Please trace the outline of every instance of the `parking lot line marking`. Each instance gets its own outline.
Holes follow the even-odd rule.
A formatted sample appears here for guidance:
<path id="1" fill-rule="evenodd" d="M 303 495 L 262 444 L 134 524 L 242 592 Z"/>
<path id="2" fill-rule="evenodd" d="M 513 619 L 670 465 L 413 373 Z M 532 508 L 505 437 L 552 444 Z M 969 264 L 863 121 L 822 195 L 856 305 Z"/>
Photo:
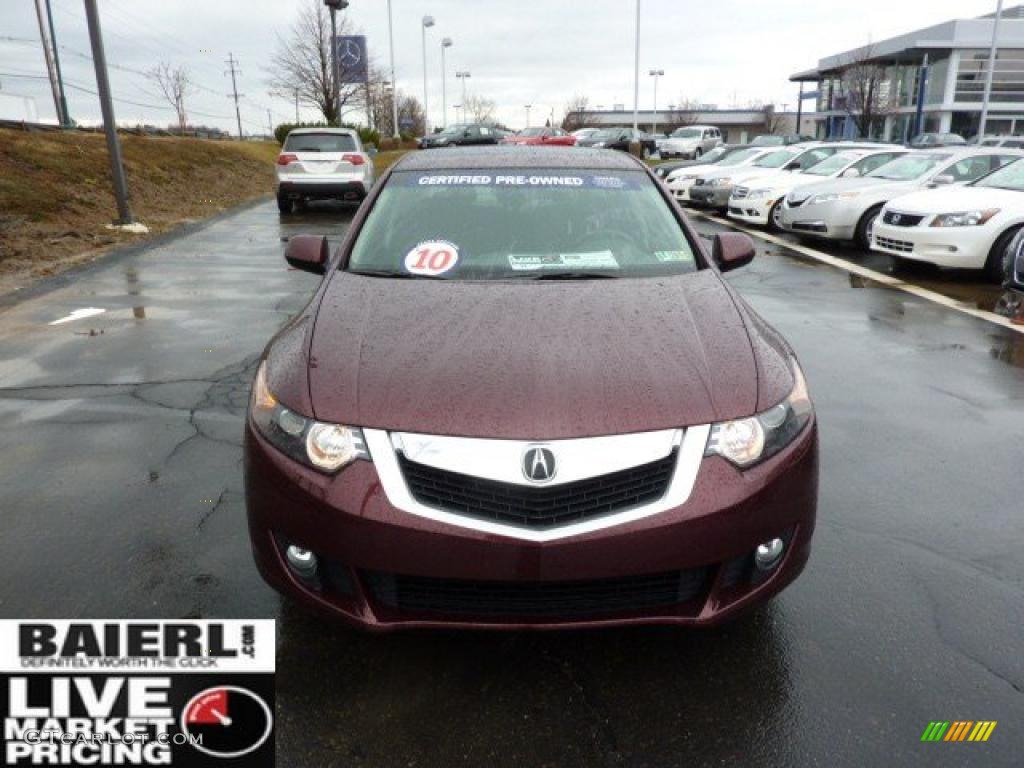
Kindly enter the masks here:
<path id="1" fill-rule="evenodd" d="M 759 232 L 726 219 L 690 209 L 686 213 L 726 226 L 762 240 L 796 252 L 833 267 L 878 283 L 910 294 L 945 307 L 1000 326 L 1009 330 L 1024 334 L 1024 326 L 1014 325 L 1009 319 L 988 311 L 966 306 L 959 301 L 931 290 L 904 281 L 803 245 L 795 244 L 766 232 Z"/>
<path id="2" fill-rule="evenodd" d="M 91 307 L 75 310 L 63 317 L 48 323 L 52 326 L 90 317 L 106 312 L 106 309 Z"/>

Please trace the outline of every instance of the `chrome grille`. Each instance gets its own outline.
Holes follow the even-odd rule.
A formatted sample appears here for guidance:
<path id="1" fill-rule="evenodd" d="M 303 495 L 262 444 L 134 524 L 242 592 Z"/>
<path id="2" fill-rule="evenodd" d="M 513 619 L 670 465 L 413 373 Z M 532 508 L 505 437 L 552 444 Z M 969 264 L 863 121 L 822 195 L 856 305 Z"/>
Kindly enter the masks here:
<path id="1" fill-rule="evenodd" d="M 917 215 L 901 213 L 896 211 L 886 210 L 883 216 L 884 223 L 895 226 L 904 227 L 913 227 L 919 225 L 924 218 L 924 215 Z"/>
<path id="2" fill-rule="evenodd" d="M 900 252 L 907 253 L 913 252 L 915 245 L 911 242 L 884 237 L 876 235 L 874 237 L 875 244 L 880 247 Z"/>

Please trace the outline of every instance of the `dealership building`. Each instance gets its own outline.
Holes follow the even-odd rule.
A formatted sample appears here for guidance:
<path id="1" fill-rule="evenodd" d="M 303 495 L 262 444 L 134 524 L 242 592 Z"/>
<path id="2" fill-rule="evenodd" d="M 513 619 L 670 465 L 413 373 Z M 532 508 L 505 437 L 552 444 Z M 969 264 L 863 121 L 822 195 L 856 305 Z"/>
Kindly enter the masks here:
<path id="1" fill-rule="evenodd" d="M 772 105 L 756 108 L 719 109 L 716 105 L 705 105 L 692 109 L 678 109 L 673 107 L 663 110 L 640 110 L 637 115 L 638 127 L 644 131 L 661 133 L 673 126 L 705 125 L 719 128 L 726 143 L 746 143 L 761 135 L 772 134 L 796 133 L 797 113 L 793 108 L 785 111 L 775 109 Z M 600 128 L 621 127 L 631 127 L 633 123 L 633 112 L 621 105 L 611 110 L 588 110 L 577 115 L 577 124 Z M 814 114 L 805 112 L 800 116 L 801 134 L 813 135 L 817 124 Z"/>
<path id="2" fill-rule="evenodd" d="M 853 137 L 857 136 L 856 105 L 845 90 L 844 73 L 876 64 L 882 74 L 878 93 L 885 108 L 877 109 L 871 127 L 872 137 L 903 142 L 913 136 L 922 80 L 924 96 L 921 102 L 923 132 L 953 132 L 970 139 L 978 133 L 991 42 L 995 23 L 994 13 L 977 18 L 952 20 L 821 59 L 816 68 L 791 75 L 791 81 L 800 83 L 805 97 L 816 98 L 814 134 L 823 137 Z M 1024 134 L 1024 5 L 1005 9 L 999 26 L 997 59 L 994 70 L 986 134 Z"/>

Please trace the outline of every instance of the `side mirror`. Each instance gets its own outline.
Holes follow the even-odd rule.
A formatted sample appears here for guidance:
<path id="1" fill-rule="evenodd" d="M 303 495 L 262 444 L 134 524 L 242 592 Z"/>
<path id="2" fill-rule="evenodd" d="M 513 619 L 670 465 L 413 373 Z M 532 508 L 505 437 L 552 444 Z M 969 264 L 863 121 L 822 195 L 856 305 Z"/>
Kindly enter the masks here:
<path id="1" fill-rule="evenodd" d="M 374 145 L 370 145 L 366 149 L 366 153 L 371 157 L 375 157 L 378 153 L 378 148 Z"/>
<path id="2" fill-rule="evenodd" d="M 712 259 L 722 272 L 727 272 L 749 264 L 755 256 L 755 245 L 749 236 L 739 233 L 722 233 L 715 236 L 712 245 Z"/>
<path id="3" fill-rule="evenodd" d="M 855 168 L 848 168 L 840 175 L 844 178 L 855 178 L 860 176 L 859 170 Z"/>
<path id="4" fill-rule="evenodd" d="M 931 187 L 935 187 L 951 185 L 955 183 L 955 179 L 952 175 L 944 174 L 933 178 L 930 185 Z"/>
<path id="5" fill-rule="evenodd" d="M 784 170 L 797 170 L 801 169 L 801 163 L 798 161 L 794 161 L 789 163 L 784 166 Z"/>
<path id="6" fill-rule="evenodd" d="M 329 249 L 327 237 L 308 235 L 294 235 L 289 240 L 285 252 L 285 258 L 288 264 L 294 268 L 316 274 L 324 274 L 329 257 Z"/>

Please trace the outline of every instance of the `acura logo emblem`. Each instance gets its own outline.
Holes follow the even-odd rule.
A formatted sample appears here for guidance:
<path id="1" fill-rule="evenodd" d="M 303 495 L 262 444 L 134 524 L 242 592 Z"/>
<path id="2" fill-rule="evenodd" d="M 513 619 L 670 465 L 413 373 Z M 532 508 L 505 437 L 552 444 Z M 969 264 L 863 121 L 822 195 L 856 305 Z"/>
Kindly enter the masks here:
<path id="1" fill-rule="evenodd" d="M 524 476 L 529 480 L 536 483 L 543 483 L 551 480 L 555 476 L 556 466 L 554 454 L 550 449 L 542 446 L 530 446 L 524 451 L 522 465 Z"/>

